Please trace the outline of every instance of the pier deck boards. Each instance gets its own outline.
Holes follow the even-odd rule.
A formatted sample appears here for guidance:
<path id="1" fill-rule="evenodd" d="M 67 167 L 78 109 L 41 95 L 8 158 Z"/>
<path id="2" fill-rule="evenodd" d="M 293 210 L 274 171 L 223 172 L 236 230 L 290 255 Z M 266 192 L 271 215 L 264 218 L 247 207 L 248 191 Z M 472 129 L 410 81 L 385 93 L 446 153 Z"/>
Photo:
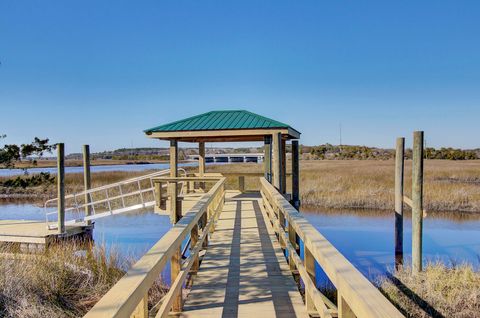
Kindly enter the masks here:
<path id="1" fill-rule="evenodd" d="M 47 244 L 51 238 L 58 236 L 56 229 L 52 230 L 47 229 L 46 223 L 44 221 L 24 220 L 0 220 L 0 242 L 19 243 Z M 65 236 L 71 236 L 80 234 L 85 231 L 86 226 L 82 225 L 76 225 L 72 226 L 67 226 Z"/>
<path id="2" fill-rule="evenodd" d="M 237 191 L 228 191 L 224 207 L 197 276 L 195 277 L 192 289 L 186 300 L 182 317 L 251 317 L 255 316 L 264 318 L 271 317 L 307 317 L 304 303 L 289 269 L 288 265 L 269 222 L 265 219 L 261 199 L 258 194 L 241 194 Z"/>

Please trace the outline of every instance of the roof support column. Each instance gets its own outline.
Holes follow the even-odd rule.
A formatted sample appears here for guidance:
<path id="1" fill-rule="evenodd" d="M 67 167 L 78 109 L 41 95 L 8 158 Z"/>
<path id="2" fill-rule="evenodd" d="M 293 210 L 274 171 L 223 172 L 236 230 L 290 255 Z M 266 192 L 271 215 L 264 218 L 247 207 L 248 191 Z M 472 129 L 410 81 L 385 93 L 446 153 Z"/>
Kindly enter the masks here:
<path id="1" fill-rule="evenodd" d="M 273 184 L 279 192 L 283 193 L 282 184 L 282 170 L 283 172 L 282 163 L 282 134 L 279 132 L 273 134 L 273 158 L 272 162 L 273 170 Z"/>
<path id="2" fill-rule="evenodd" d="M 205 142 L 199 142 L 199 156 L 198 158 L 199 168 L 198 172 L 200 177 L 203 177 L 205 173 Z"/>
<path id="3" fill-rule="evenodd" d="M 178 203 L 178 186 L 176 182 L 170 182 L 169 185 L 170 209 L 170 215 L 171 223 L 174 224 L 178 222 L 181 217 L 181 206 L 179 210 Z M 170 140 L 170 177 L 175 178 L 178 176 L 178 142 L 175 140 Z"/>
<path id="4" fill-rule="evenodd" d="M 205 171 L 205 142 L 199 142 L 199 151 L 198 162 L 199 166 L 198 173 L 199 177 L 204 177 Z M 203 182 L 201 182 L 199 186 L 200 186 L 200 188 L 204 190 L 205 188 L 205 183 Z"/>
<path id="5" fill-rule="evenodd" d="M 264 175 L 265 179 L 269 182 L 272 183 L 272 137 L 271 135 L 268 135 L 264 136 Z"/>
<path id="6" fill-rule="evenodd" d="M 299 185 L 299 144 L 298 140 L 292 140 L 292 148 L 291 146 L 292 156 L 291 158 L 292 162 L 292 205 L 298 210 L 300 206 Z"/>
<path id="7" fill-rule="evenodd" d="M 285 194 L 286 192 L 286 141 L 285 139 L 281 139 L 281 183 L 281 192 Z"/>
<path id="8" fill-rule="evenodd" d="M 178 200 L 178 186 L 177 182 L 169 182 L 170 206 L 170 217 L 172 224 L 176 224 L 182 216 L 182 212 L 181 201 Z M 178 142 L 175 140 L 170 140 L 170 177 L 174 178 L 178 177 Z M 171 266 L 170 270 L 171 282 L 175 281 L 181 270 L 182 254 L 181 246 L 174 252 L 171 261 Z M 182 293 L 180 292 L 175 298 L 172 305 L 172 311 L 177 312 L 181 311 L 183 307 Z"/>

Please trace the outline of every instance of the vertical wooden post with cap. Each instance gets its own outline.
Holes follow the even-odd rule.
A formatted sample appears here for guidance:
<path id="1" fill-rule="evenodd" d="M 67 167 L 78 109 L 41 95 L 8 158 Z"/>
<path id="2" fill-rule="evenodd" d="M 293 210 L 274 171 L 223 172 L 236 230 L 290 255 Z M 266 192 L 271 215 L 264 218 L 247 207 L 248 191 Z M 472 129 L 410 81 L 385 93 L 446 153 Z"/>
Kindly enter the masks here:
<path id="1" fill-rule="evenodd" d="M 57 207 L 58 211 L 57 225 L 58 229 L 58 233 L 61 234 L 65 233 L 65 186 L 64 177 L 65 179 L 64 158 L 65 154 L 64 149 L 64 143 L 58 143 L 57 146 L 57 193 L 58 203 Z"/>
<path id="2" fill-rule="evenodd" d="M 397 268 L 403 265 L 403 207 L 404 185 L 404 148 L 405 138 L 399 137 L 396 141 L 395 173 L 395 265 Z"/>
<path id="3" fill-rule="evenodd" d="M 423 147 L 424 141 L 424 135 L 423 131 L 415 131 L 413 134 L 413 151 L 412 174 L 412 269 L 414 274 L 422 271 L 422 252 L 423 244 L 422 240 L 423 230 L 423 156 L 424 151 Z"/>
<path id="4" fill-rule="evenodd" d="M 91 183 L 90 162 L 90 150 L 89 145 L 83 145 L 83 156 L 84 178 L 84 184 L 85 194 L 84 198 L 85 206 L 85 216 L 90 216 L 91 214 L 92 209 L 90 205 L 89 206 L 90 201 L 91 203 L 90 196 L 87 192 L 91 187 Z M 91 224 L 91 220 L 87 220 L 87 225 Z"/>

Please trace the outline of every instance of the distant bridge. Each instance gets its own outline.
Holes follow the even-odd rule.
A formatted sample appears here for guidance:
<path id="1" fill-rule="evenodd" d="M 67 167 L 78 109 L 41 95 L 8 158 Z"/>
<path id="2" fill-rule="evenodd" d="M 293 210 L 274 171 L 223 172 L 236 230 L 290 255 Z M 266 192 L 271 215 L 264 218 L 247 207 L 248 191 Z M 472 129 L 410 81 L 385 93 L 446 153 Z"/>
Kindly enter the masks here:
<path id="1" fill-rule="evenodd" d="M 243 162 L 263 162 L 264 158 L 264 153 L 231 153 L 229 154 L 205 154 L 205 162 L 216 163 L 222 163 Z M 191 160 L 198 160 L 200 155 L 189 155 L 187 158 Z"/>

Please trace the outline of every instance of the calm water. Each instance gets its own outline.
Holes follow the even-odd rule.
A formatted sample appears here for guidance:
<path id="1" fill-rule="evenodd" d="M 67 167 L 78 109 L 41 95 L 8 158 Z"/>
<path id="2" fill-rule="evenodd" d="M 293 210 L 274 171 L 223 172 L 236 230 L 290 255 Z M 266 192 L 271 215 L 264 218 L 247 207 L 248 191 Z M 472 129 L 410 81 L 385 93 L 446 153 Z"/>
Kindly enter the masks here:
<path id="1" fill-rule="evenodd" d="M 384 211 L 347 210 L 343 212 L 336 211 L 328 212 L 302 211 L 307 219 L 350 261 L 367 277 L 372 278 L 394 267 L 394 221 L 393 214 Z M 447 264 L 469 262 L 473 264 L 476 268 L 480 268 L 480 215 L 476 214 L 444 213 L 431 213 L 424 219 L 423 238 L 423 247 L 424 263 L 428 260 L 442 260 Z M 410 215 L 406 214 L 404 218 L 404 254 L 406 262 L 411 261 L 411 226 Z"/>
<path id="2" fill-rule="evenodd" d="M 365 275 L 372 279 L 392 268 L 394 263 L 393 243 L 393 233 L 394 225 L 392 213 L 378 211 L 352 210 L 325 212 L 303 211 L 307 219 L 348 259 Z M 424 253 L 425 259 L 435 260 L 440 259 L 447 263 L 468 261 L 479 269 L 480 245 L 480 215 L 451 213 L 431 214 L 424 220 Z M 96 220 L 94 232 L 94 241 L 103 243 L 107 246 L 114 246 L 122 254 L 137 258 L 154 245 L 170 228 L 169 218 L 149 211 L 127 213 Z M 28 204 L 0 204 L 0 219 L 23 219 L 44 220 L 44 213 L 43 208 Z M 404 225 L 404 244 L 406 260 L 410 257 L 411 238 L 411 229 L 410 216 L 406 214 Z"/>
<path id="3" fill-rule="evenodd" d="M 169 163 L 159 163 L 157 164 L 141 164 L 119 165 L 113 165 L 91 166 L 91 172 L 94 173 L 99 172 L 122 171 L 141 171 L 159 169 L 157 170 L 169 169 Z M 0 169 L 0 176 L 11 176 L 22 175 L 26 172 L 22 169 Z M 35 168 L 27 169 L 27 173 L 31 174 L 43 172 L 48 172 L 54 174 L 56 173 L 57 169 L 53 167 L 51 168 Z M 77 167 L 65 167 L 65 173 L 83 173 L 83 166 Z M 199 163 L 195 162 L 188 162 L 184 163 L 179 164 L 180 167 L 191 166 L 195 166 Z"/>

